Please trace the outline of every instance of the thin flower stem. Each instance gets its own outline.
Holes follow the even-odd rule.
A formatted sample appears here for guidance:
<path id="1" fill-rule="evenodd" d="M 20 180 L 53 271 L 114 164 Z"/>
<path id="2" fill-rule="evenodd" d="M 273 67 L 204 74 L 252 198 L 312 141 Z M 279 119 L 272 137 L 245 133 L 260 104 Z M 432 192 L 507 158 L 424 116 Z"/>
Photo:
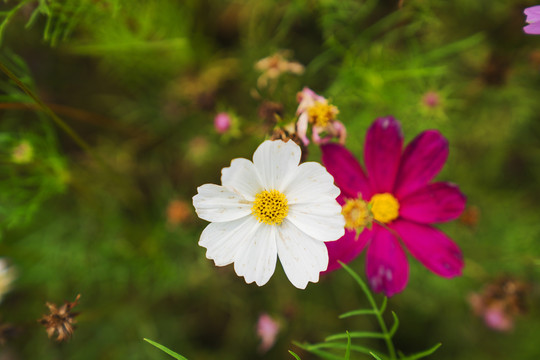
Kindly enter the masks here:
<path id="1" fill-rule="evenodd" d="M 92 157 L 97 160 L 106 167 L 102 160 L 96 157 L 93 153 L 89 145 L 68 125 L 49 108 L 46 104 L 41 101 L 37 95 L 19 80 L 17 76 L 12 73 L 4 64 L 0 62 L 0 70 L 6 74 L 11 80 L 15 82 L 20 89 L 34 100 L 39 107 L 48 115 L 49 115 L 56 124 L 66 133 L 84 150 Z"/>
<path id="2" fill-rule="evenodd" d="M 339 262 L 346 271 L 357 281 L 373 309 L 375 310 L 375 315 L 376 317 L 384 337 L 385 342 L 387 346 L 389 354 L 391 360 L 397 359 L 394 345 L 391 339 L 391 334 L 390 334 L 382 316 L 382 312 L 377 305 L 369 289 L 363 280 L 353 271 L 348 266 L 341 262 Z"/>

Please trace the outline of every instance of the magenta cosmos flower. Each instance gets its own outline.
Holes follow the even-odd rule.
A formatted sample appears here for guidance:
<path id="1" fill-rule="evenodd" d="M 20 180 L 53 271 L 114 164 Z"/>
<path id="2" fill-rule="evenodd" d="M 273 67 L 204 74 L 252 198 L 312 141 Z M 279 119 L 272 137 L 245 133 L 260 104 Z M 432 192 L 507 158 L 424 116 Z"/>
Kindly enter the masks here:
<path id="1" fill-rule="evenodd" d="M 524 9 L 524 13 L 526 16 L 526 21 L 529 25 L 525 26 L 524 28 L 524 32 L 528 34 L 536 34 L 540 35 L 540 5 L 535 6 Z"/>
<path id="2" fill-rule="evenodd" d="M 399 122 L 392 117 L 377 118 L 368 130 L 365 143 L 364 159 L 367 175 L 355 158 L 344 146 L 337 144 L 322 145 L 322 160 L 327 169 L 334 177 L 336 185 L 342 190 L 338 200 L 342 205 L 342 212 L 346 220 L 346 233 L 340 240 L 326 244 L 330 259 L 327 273 L 340 267 L 338 261 L 347 263 L 356 258 L 363 249 L 367 248 L 366 273 L 373 290 L 391 296 L 403 290 L 408 282 L 409 267 L 404 247 L 427 268 L 439 276 L 450 278 L 460 275 L 464 265 L 461 251 L 455 243 L 442 232 L 430 225 L 434 223 L 444 222 L 457 218 L 464 210 L 466 199 L 457 186 L 446 182 L 429 182 L 439 173 L 448 156 L 448 142 L 437 130 L 429 130 L 419 134 L 402 152 L 403 136 Z M 368 216 L 368 206 L 374 221 L 371 229 L 366 228 L 358 235 L 356 229 L 364 225 Z"/>

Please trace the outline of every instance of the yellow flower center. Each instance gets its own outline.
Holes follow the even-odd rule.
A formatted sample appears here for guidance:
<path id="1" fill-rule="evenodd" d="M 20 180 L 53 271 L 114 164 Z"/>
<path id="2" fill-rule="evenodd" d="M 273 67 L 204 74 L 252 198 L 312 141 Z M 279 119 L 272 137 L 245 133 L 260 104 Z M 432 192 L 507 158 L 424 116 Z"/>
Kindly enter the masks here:
<path id="1" fill-rule="evenodd" d="M 370 215 L 368 205 L 364 200 L 360 199 L 347 199 L 345 204 L 342 208 L 342 214 L 345 219 L 345 228 L 352 230 L 362 228 L 368 225 L 370 221 Z"/>
<path id="2" fill-rule="evenodd" d="M 331 105 L 325 102 L 316 102 L 314 105 L 308 108 L 308 114 L 309 122 L 317 126 L 321 127 L 325 127 L 329 122 L 334 120 L 339 111 L 336 106 Z"/>
<path id="3" fill-rule="evenodd" d="M 289 212 L 288 203 L 284 194 L 276 190 L 272 190 L 268 191 L 266 190 L 257 194 L 252 209 L 252 213 L 259 221 L 269 225 L 280 225 Z"/>
<path id="4" fill-rule="evenodd" d="M 399 215 L 399 203 L 393 195 L 389 193 L 381 193 L 373 195 L 370 202 L 371 206 L 371 211 L 373 215 L 374 219 L 382 223 L 388 223 L 396 219 Z"/>

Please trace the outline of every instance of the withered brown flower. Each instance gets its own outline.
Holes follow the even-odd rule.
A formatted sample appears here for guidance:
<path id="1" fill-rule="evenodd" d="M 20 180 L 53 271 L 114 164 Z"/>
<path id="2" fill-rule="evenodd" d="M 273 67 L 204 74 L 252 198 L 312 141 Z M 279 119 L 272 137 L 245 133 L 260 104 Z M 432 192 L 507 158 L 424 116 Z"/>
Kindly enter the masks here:
<path id="1" fill-rule="evenodd" d="M 65 301 L 62 306 L 58 307 L 54 304 L 47 302 L 46 305 L 49 308 L 50 314 L 45 315 L 37 321 L 45 326 L 48 337 L 50 338 L 54 336 L 55 332 L 57 333 L 56 341 L 60 342 L 68 340 L 72 335 L 75 329 L 74 325 L 76 322 L 75 317 L 80 313 L 72 313 L 71 310 L 77 305 L 81 295 L 79 293 L 74 302 L 69 302 Z"/>
<path id="2" fill-rule="evenodd" d="M 282 127 L 275 127 L 270 136 L 270 140 L 281 140 L 286 141 L 290 140 L 294 141 L 298 145 L 299 145 L 302 151 L 301 162 L 306 161 L 308 154 L 308 149 L 297 135 L 294 125 L 293 123 L 282 126 Z"/>

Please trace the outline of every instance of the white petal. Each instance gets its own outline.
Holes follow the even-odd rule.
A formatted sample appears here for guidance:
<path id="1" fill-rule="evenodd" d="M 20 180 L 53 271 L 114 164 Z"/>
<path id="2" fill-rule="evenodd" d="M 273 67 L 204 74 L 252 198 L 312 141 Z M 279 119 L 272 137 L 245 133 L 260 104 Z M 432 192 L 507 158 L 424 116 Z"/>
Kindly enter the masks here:
<path id="1" fill-rule="evenodd" d="M 291 140 L 284 142 L 280 140 L 273 141 L 267 140 L 260 145 L 254 153 L 253 160 L 255 166 L 260 176 L 262 183 L 266 190 L 270 190 L 274 189 L 282 192 L 291 178 L 295 176 L 301 156 L 301 150 L 299 146 Z"/>
<path id="2" fill-rule="evenodd" d="M 343 236 L 345 232 L 344 228 L 345 221 L 341 212 L 341 207 L 335 200 L 329 198 L 324 202 L 304 204 L 294 204 L 289 206 L 289 211 L 286 219 L 293 223 L 302 231 L 314 238 L 320 241 L 332 241 L 337 240 Z"/>
<path id="3" fill-rule="evenodd" d="M 300 289 L 305 289 L 308 282 L 318 282 L 320 272 L 326 270 L 329 262 L 328 252 L 324 243 L 314 239 L 298 229 L 295 225 L 290 222 L 285 220 L 278 229 L 277 246 L 278 256 L 286 274 L 289 279 L 294 286 Z"/>
<path id="4" fill-rule="evenodd" d="M 232 263 L 237 255 L 244 250 L 241 250 L 248 245 L 259 226 L 258 222 L 253 216 L 249 215 L 240 219 L 228 222 L 223 222 L 219 223 L 215 222 L 208 225 L 203 231 L 199 241 L 199 245 L 207 249 L 206 258 L 214 260 L 216 266 L 224 266 Z"/>
<path id="5" fill-rule="evenodd" d="M 193 204 L 198 215 L 202 219 L 213 222 L 225 222 L 238 219 L 251 213 L 252 203 L 240 195 L 230 190 L 225 187 L 213 184 L 206 184 L 198 187 L 198 194 L 193 197 Z"/>
<path id="6" fill-rule="evenodd" d="M 306 162 L 299 166 L 295 176 L 288 185 L 284 191 L 289 204 L 319 202 L 317 201 L 322 198 L 329 198 L 334 199 L 341 193 L 338 187 L 334 185 L 334 179 L 323 166 L 315 162 Z"/>
<path id="7" fill-rule="evenodd" d="M 253 163 L 246 159 L 242 158 L 238 158 L 231 161 L 231 166 L 222 169 L 222 178 L 221 176 L 222 185 L 234 190 L 244 196 L 248 200 L 252 201 L 255 199 L 255 195 L 262 191 L 263 187 L 257 171 Z"/>
<path id="8" fill-rule="evenodd" d="M 266 284 L 274 272 L 277 260 L 276 232 L 276 226 L 263 224 L 260 224 L 250 240 L 246 242 L 245 246 L 237 255 L 234 261 L 234 268 L 238 276 L 243 276 L 248 284 L 255 281 L 258 286 Z"/>

